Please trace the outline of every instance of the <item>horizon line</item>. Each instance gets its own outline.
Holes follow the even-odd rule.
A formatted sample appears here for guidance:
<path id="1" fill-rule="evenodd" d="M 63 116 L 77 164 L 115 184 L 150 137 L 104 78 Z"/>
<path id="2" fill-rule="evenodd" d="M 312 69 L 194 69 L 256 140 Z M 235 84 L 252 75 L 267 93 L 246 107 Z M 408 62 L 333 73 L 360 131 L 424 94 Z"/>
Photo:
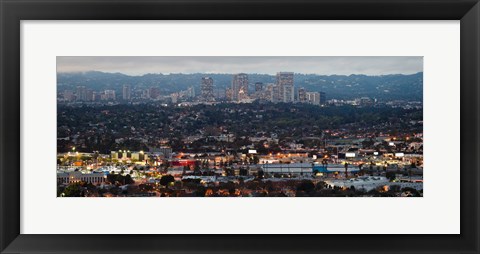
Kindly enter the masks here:
<path id="1" fill-rule="evenodd" d="M 152 73 L 136 74 L 138 75 L 133 74 L 129 74 L 121 72 L 113 72 L 93 70 L 89 70 L 87 71 L 57 71 L 56 74 L 83 74 L 91 72 L 96 72 L 108 74 L 121 74 L 126 76 L 135 77 L 141 77 L 147 75 L 176 75 L 180 74 L 189 75 L 199 74 L 212 75 L 233 75 L 243 73 L 248 74 L 265 75 L 274 76 L 277 74 L 261 73 L 251 73 L 241 72 L 223 73 L 219 72 L 219 73 L 206 72 L 204 73 L 200 72 L 182 73 L 184 72 L 172 73 Z M 423 69 L 422 71 L 410 73 L 393 73 L 376 75 L 356 73 L 348 74 L 329 74 L 307 73 L 303 73 L 293 72 L 295 76 L 295 74 L 306 75 L 329 76 L 367 76 L 374 77 L 394 75 L 402 75 L 406 76 L 409 75 L 413 75 L 423 73 Z M 280 71 L 276 73 L 287 72 L 285 71 Z"/>

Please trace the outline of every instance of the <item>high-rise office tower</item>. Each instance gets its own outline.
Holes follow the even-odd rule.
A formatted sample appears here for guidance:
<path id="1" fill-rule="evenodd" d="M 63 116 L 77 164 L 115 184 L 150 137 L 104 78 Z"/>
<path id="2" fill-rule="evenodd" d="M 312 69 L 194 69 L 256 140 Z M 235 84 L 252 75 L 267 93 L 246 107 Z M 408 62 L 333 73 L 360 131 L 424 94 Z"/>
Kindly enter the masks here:
<path id="1" fill-rule="evenodd" d="M 214 94 L 213 83 L 213 79 L 209 77 L 203 77 L 201 83 L 201 99 L 204 101 L 214 101 L 215 97 Z"/>
<path id="2" fill-rule="evenodd" d="M 248 98 L 248 75 L 243 73 L 238 73 L 240 74 L 236 74 L 233 76 L 232 85 L 232 99 L 235 101 L 239 101 Z"/>
<path id="3" fill-rule="evenodd" d="M 319 92 L 319 104 L 322 105 L 326 105 L 326 96 L 325 92 Z"/>
<path id="4" fill-rule="evenodd" d="M 284 102 L 294 102 L 294 73 L 292 72 L 278 72 L 276 76 L 277 85 L 279 86 L 280 99 Z"/>
<path id="5" fill-rule="evenodd" d="M 283 100 L 281 95 L 280 86 L 276 84 L 273 84 L 271 88 L 271 102 L 278 103 L 278 102 L 282 102 Z"/>
<path id="6" fill-rule="evenodd" d="M 93 101 L 94 97 L 93 99 L 93 95 L 94 91 L 91 89 L 86 89 L 86 101 Z"/>
<path id="7" fill-rule="evenodd" d="M 76 96 L 76 100 L 81 101 L 86 101 L 87 99 L 86 87 L 84 86 L 77 86 Z"/>
<path id="8" fill-rule="evenodd" d="M 131 100 L 131 90 L 129 85 L 123 85 L 122 96 L 123 100 Z"/>

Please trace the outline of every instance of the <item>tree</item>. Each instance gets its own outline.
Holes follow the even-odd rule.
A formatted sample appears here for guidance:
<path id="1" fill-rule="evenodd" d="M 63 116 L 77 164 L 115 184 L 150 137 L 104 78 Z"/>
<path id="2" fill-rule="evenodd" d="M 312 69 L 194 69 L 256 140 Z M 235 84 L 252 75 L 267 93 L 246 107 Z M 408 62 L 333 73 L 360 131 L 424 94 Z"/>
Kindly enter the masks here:
<path id="1" fill-rule="evenodd" d="M 315 188 L 315 186 L 313 182 L 309 180 L 302 180 L 298 186 L 297 187 L 297 191 L 304 191 L 305 193 L 309 193 L 313 191 Z"/>
<path id="2" fill-rule="evenodd" d="M 322 181 L 320 181 L 316 184 L 315 189 L 317 190 L 321 190 L 325 188 L 326 183 Z"/>
<path id="3" fill-rule="evenodd" d="M 241 169 L 240 167 L 239 173 L 241 176 L 245 176 L 248 175 L 248 170 L 247 169 L 242 167 Z"/>
<path id="4" fill-rule="evenodd" d="M 238 181 L 239 186 L 244 186 L 245 182 L 243 178 L 239 178 Z"/>
<path id="5" fill-rule="evenodd" d="M 168 189 L 168 185 L 176 180 L 174 178 L 172 175 L 165 175 L 163 176 L 162 176 L 160 180 L 160 184 L 167 187 Z"/>
<path id="6" fill-rule="evenodd" d="M 130 175 L 128 174 L 122 178 L 124 178 L 124 184 L 133 184 L 134 182 Z"/>
<path id="7" fill-rule="evenodd" d="M 107 181 L 112 184 L 115 184 L 117 180 L 117 175 L 112 172 L 114 171 L 110 172 L 111 173 L 107 175 Z"/>
<path id="8" fill-rule="evenodd" d="M 120 188 L 116 187 L 112 187 L 114 188 L 110 188 L 109 191 L 111 194 L 115 196 L 119 194 L 120 190 Z"/>
<path id="9" fill-rule="evenodd" d="M 386 174 L 386 178 L 390 179 L 388 180 L 391 181 L 395 180 L 396 176 L 396 173 L 394 172 L 387 172 Z"/>
<path id="10" fill-rule="evenodd" d="M 149 184 L 140 184 L 139 187 L 139 189 L 143 191 L 143 190 L 146 191 L 151 191 L 153 190 L 153 186 Z"/>
<path id="11" fill-rule="evenodd" d="M 206 192 L 206 188 L 202 186 L 198 186 L 194 192 L 195 196 L 198 197 L 205 197 Z"/>
<path id="12" fill-rule="evenodd" d="M 135 181 L 131 178 L 130 174 L 125 175 L 125 176 L 118 174 L 114 174 L 110 173 L 112 174 L 107 175 L 107 180 L 112 184 L 114 184 L 118 182 L 120 184 L 133 184 L 134 182 Z"/>
<path id="13" fill-rule="evenodd" d="M 345 169 L 345 177 L 348 178 L 348 167 L 349 165 L 346 161 L 344 165 Z"/>
<path id="14" fill-rule="evenodd" d="M 264 171 L 263 170 L 259 170 L 257 174 L 259 175 L 257 175 L 259 179 L 260 178 L 263 178 L 264 176 Z"/>
<path id="15" fill-rule="evenodd" d="M 362 141 L 362 144 L 363 148 L 369 148 L 373 147 L 374 143 L 375 143 L 373 139 L 371 137 L 370 139 Z"/>
<path id="16" fill-rule="evenodd" d="M 60 186 L 57 186 L 57 197 L 61 197 L 63 193 L 64 196 L 64 192 L 65 188 Z"/>
<path id="17" fill-rule="evenodd" d="M 401 187 L 398 185 L 391 185 L 389 189 L 390 192 L 395 192 L 393 193 L 399 192 L 401 191 Z"/>
<path id="18" fill-rule="evenodd" d="M 64 193 L 66 198 L 67 197 L 79 197 L 83 196 L 83 190 L 79 183 L 74 183 L 66 187 Z"/>
<path id="19" fill-rule="evenodd" d="M 410 187 L 406 187 L 402 189 L 401 190 L 401 191 L 406 192 L 408 194 L 410 194 L 415 197 L 419 197 L 422 195 L 415 189 Z"/>

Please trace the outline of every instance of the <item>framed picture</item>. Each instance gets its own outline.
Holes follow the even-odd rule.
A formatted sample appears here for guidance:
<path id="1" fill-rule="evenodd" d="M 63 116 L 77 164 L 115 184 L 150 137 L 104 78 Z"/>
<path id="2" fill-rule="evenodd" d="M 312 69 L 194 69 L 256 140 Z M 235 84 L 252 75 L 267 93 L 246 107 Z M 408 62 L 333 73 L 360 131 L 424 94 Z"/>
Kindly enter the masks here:
<path id="1" fill-rule="evenodd" d="M 1 15 L 0 144 L 0 226 L 0 253 L 161 253 L 228 252 L 242 253 L 281 252 L 355 253 L 359 252 L 394 253 L 418 252 L 479 253 L 479 121 L 479 44 L 480 6 L 476 0 L 410 1 L 290 1 L 214 1 L 105 1 L 0 0 Z"/>

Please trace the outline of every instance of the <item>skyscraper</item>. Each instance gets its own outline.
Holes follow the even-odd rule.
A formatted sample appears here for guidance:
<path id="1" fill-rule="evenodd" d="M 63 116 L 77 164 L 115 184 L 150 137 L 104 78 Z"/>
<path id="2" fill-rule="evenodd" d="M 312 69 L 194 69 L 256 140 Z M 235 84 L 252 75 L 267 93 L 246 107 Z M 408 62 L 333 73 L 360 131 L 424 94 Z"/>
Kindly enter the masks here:
<path id="1" fill-rule="evenodd" d="M 204 101 L 214 101 L 215 97 L 214 94 L 213 83 L 213 79 L 209 77 L 202 77 L 201 86 L 201 99 Z"/>
<path id="2" fill-rule="evenodd" d="M 238 73 L 240 74 L 236 74 L 233 76 L 232 85 L 232 99 L 235 101 L 240 101 L 244 99 L 248 98 L 248 75 L 244 73 Z"/>
<path id="3" fill-rule="evenodd" d="M 322 105 L 326 105 L 326 96 L 325 92 L 319 92 L 319 104 Z"/>
<path id="4" fill-rule="evenodd" d="M 292 72 L 278 72 L 276 76 L 277 85 L 279 86 L 279 92 L 281 101 L 286 102 L 294 102 L 294 73 Z"/>
<path id="5" fill-rule="evenodd" d="M 280 93 L 280 86 L 276 84 L 272 84 L 271 89 L 271 102 L 278 103 L 278 102 L 282 102 L 283 100 Z"/>
<path id="6" fill-rule="evenodd" d="M 93 95 L 94 91 L 91 89 L 86 89 L 86 93 L 85 91 L 86 96 L 85 100 L 88 101 L 92 101 L 94 100 L 94 96 Z"/>
<path id="7" fill-rule="evenodd" d="M 86 101 L 87 94 L 86 93 L 86 87 L 84 86 L 77 86 L 76 96 L 76 100 L 81 101 Z"/>
<path id="8" fill-rule="evenodd" d="M 130 100 L 131 98 L 131 90 L 129 85 L 123 85 L 122 96 L 123 100 Z"/>

